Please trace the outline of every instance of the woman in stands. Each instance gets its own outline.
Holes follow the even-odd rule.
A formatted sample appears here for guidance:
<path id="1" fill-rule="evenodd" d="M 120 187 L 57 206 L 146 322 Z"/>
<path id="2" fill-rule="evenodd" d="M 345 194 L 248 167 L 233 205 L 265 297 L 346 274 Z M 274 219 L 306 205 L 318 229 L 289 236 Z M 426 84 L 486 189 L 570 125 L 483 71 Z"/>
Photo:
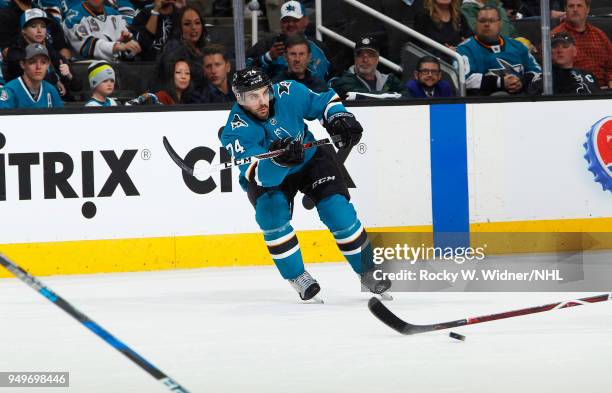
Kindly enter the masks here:
<path id="1" fill-rule="evenodd" d="M 47 48 L 51 62 L 45 80 L 49 83 L 55 86 L 64 100 L 71 100 L 68 96 L 70 91 L 79 91 L 83 88 L 80 80 L 74 76 L 67 59 L 50 44 L 48 40 L 47 27 L 52 21 L 45 12 L 39 9 L 33 8 L 25 11 L 20 18 L 21 33 L 14 43 L 6 49 L 6 59 L 5 57 L 6 69 L 5 78 L 7 82 L 20 76 L 24 73 L 19 63 L 25 59 L 25 48 L 30 44 L 40 44 Z"/>
<path id="2" fill-rule="evenodd" d="M 194 97 L 190 66 L 185 59 L 179 59 L 172 63 L 171 67 L 167 67 L 169 71 L 162 83 L 163 88 L 155 93 L 160 103 L 166 105 L 197 103 L 197 99 Z"/>
<path id="3" fill-rule="evenodd" d="M 439 43 L 444 45 L 454 50 L 457 45 L 473 35 L 473 33 L 460 10 L 460 0 L 425 0 L 424 5 L 424 9 L 417 13 L 415 17 L 415 30 Z"/>
<path id="4" fill-rule="evenodd" d="M 195 7 L 187 6 L 181 9 L 177 18 L 179 22 L 174 27 L 173 38 L 166 43 L 163 51 L 158 60 L 156 76 L 160 77 L 164 77 L 164 69 L 171 59 L 178 58 L 183 58 L 188 62 L 192 71 L 192 84 L 196 87 L 200 87 L 204 84 L 203 69 L 203 55 L 202 51 L 207 42 L 207 33 L 204 27 L 204 21 L 199 11 Z"/>

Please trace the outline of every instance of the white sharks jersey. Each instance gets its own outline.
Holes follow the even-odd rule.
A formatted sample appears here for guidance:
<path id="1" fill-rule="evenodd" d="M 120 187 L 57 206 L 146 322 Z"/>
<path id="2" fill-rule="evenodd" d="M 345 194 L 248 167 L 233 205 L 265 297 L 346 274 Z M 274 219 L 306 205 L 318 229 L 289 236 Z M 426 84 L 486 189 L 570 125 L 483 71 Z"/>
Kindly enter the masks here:
<path id="1" fill-rule="evenodd" d="M 77 7 L 69 11 L 64 22 L 64 31 L 67 38 L 76 52 L 83 58 L 89 58 L 100 59 L 110 61 L 115 57 L 112 50 L 115 43 L 119 40 L 122 31 L 128 31 L 126 20 L 117 10 L 106 6 L 104 8 L 104 14 L 97 15 L 86 3 L 82 3 Z"/>

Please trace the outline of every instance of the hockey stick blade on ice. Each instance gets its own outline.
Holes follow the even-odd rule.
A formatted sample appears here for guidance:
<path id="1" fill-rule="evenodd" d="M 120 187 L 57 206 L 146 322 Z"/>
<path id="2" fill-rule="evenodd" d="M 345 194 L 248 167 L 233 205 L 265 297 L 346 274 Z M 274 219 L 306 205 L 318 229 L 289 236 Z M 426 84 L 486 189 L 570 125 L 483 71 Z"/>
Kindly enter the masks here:
<path id="1" fill-rule="evenodd" d="M 188 393 L 188 390 L 184 388 L 144 358 L 92 320 L 46 286 L 39 280 L 11 261 L 0 253 L 0 264 L 19 279 L 53 303 L 82 324 L 106 342 L 164 385 L 172 392 L 177 393 Z"/>
<path id="2" fill-rule="evenodd" d="M 275 150 L 260 154 L 238 159 L 231 159 L 230 161 L 210 166 L 207 170 L 201 171 L 197 171 L 192 167 L 186 164 L 174 149 L 166 137 L 164 135 L 163 139 L 163 143 L 166 150 L 173 161 L 185 172 L 192 176 L 208 175 L 221 170 L 239 166 L 246 164 L 250 164 L 254 162 L 279 156 L 287 150 L 283 149 Z M 331 140 L 327 138 L 306 143 L 303 145 L 305 150 L 332 143 L 338 138 L 333 136 Z"/>
<path id="3" fill-rule="evenodd" d="M 368 307 L 373 314 L 381 321 L 385 324 L 403 335 L 410 335 L 458 327 L 508 318 L 566 308 L 611 300 L 612 293 L 603 294 L 574 300 L 566 301 L 531 307 L 510 311 L 487 315 L 428 325 L 414 325 L 404 321 L 398 317 L 385 306 L 378 298 L 372 297 L 368 303 Z"/>

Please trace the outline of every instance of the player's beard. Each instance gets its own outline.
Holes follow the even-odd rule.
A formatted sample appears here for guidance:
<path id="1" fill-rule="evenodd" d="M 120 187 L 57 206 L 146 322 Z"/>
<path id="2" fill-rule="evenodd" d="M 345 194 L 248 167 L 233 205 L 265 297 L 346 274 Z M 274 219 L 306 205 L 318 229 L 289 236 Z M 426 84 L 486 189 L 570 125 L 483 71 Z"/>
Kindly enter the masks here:
<path id="1" fill-rule="evenodd" d="M 254 116 L 261 120 L 267 120 L 269 116 L 270 111 L 269 108 L 269 104 L 267 105 L 262 105 L 257 108 L 256 111 L 252 112 Z"/>

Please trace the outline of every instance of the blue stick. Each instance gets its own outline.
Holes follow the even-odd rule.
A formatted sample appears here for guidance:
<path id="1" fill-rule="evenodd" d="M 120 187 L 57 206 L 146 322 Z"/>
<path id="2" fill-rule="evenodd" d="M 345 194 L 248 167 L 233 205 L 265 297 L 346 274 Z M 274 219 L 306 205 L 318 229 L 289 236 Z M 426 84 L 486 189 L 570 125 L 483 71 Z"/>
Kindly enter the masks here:
<path id="1" fill-rule="evenodd" d="M 99 325 L 74 307 L 64 299 L 52 291 L 39 280 L 11 261 L 0 253 L 0 264 L 22 281 L 45 297 L 50 301 L 73 317 L 94 333 L 131 360 L 156 379 L 162 383 L 173 392 L 178 393 L 188 393 L 188 390 L 184 388 L 121 341 L 115 337 Z"/>

